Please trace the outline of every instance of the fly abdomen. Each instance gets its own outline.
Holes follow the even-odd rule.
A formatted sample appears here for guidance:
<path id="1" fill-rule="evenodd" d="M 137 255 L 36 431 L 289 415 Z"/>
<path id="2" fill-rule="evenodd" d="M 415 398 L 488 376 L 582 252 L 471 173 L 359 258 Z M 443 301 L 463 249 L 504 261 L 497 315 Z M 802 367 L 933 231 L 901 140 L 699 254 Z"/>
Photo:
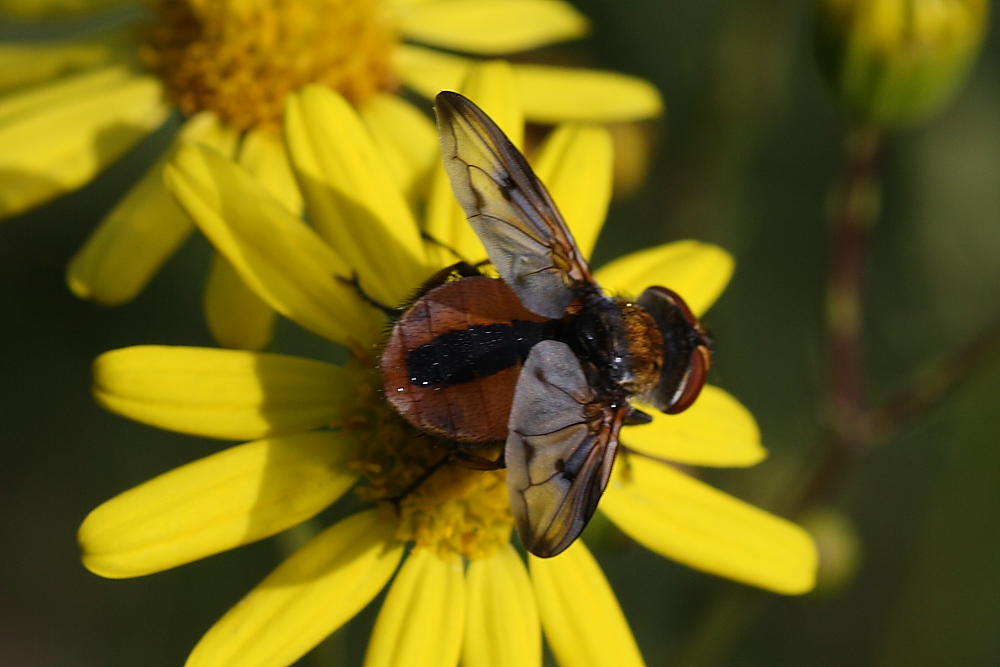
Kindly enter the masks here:
<path id="1" fill-rule="evenodd" d="M 515 320 L 510 323 L 475 325 L 459 330 L 449 331 L 440 335 L 431 342 L 411 351 L 407 359 L 408 372 L 411 382 L 422 386 L 447 386 L 461 384 L 489 376 L 511 367 L 523 364 L 531 349 L 536 343 L 554 336 L 555 326 L 553 322 L 540 322 Z"/>
<path id="2" fill-rule="evenodd" d="M 487 277 L 475 276 L 445 283 L 426 292 L 395 323 L 382 354 L 381 364 L 386 398 L 410 423 L 424 431 L 464 443 L 496 443 L 506 439 L 508 421 L 514 390 L 521 367 L 535 344 L 558 333 L 560 323 L 527 311 L 505 282 Z"/>

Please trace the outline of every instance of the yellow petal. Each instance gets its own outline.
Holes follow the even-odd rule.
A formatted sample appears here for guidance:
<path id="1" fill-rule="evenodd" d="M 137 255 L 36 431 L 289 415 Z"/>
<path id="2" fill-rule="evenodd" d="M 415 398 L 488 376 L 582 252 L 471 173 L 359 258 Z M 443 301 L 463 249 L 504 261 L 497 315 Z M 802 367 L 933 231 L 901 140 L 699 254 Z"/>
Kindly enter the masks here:
<path id="1" fill-rule="evenodd" d="M 560 126 L 550 135 L 539 151 L 535 166 L 536 173 L 546 186 L 564 217 L 585 257 L 591 256 L 606 215 L 611 196 L 614 161 L 610 134 L 605 128 L 593 125 L 571 124 Z"/>
<path id="2" fill-rule="evenodd" d="M 596 561 L 581 541 L 577 540 L 563 553 L 547 560 L 529 556 L 530 569 L 546 638 L 559 664 L 569 667 L 626 667 L 645 664 L 614 593 Z"/>
<path id="3" fill-rule="evenodd" d="M 133 0 L 0 0 L 0 17 L 21 20 L 57 19 L 64 18 L 68 15 L 95 13 L 108 7 L 125 4 Z"/>
<path id="4" fill-rule="evenodd" d="M 334 502 L 353 485 L 359 475 L 347 468 L 346 463 L 356 458 L 360 447 L 343 433 L 326 431 L 266 439 L 239 445 L 165 473 L 100 505 L 84 520 L 78 535 L 86 568 L 99 575 L 114 578 L 134 577 L 165 570 L 273 535 L 310 518 Z"/>
<path id="5" fill-rule="evenodd" d="M 365 667 L 446 667 L 457 665 L 462 641 L 465 612 L 465 586 L 461 557 L 454 553 L 441 557 L 427 549 L 420 549 L 412 552 L 400 570 L 387 595 L 372 632 L 365 660 Z"/>
<path id="6" fill-rule="evenodd" d="M 267 346 L 271 339 L 275 320 L 274 311 L 242 281 L 229 262 L 220 255 L 215 253 L 207 282 L 204 305 L 207 323 L 214 339 L 222 346 L 248 350 L 258 350 Z"/>
<path id="7" fill-rule="evenodd" d="M 137 346 L 110 351 L 98 357 L 94 364 L 94 394 L 99 403 L 109 410 L 144 423 L 179 432 L 222 439 L 246 439 L 305 431 L 325 425 L 338 416 L 345 400 L 357 390 L 344 369 L 326 363 L 281 355 L 206 348 L 159 346 Z"/>
<path id="8" fill-rule="evenodd" d="M 492 61 L 478 64 L 470 68 L 460 91 L 484 110 L 516 146 L 523 145 L 524 119 L 511 75 L 510 65 L 502 61 Z M 466 262 L 474 263 L 486 259 L 486 251 L 468 221 L 453 192 L 450 181 L 439 159 L 432 180 L 427 209 L 426 230 L 431 237 L 455 250 Z M 442 253 L 438 247 L 438 265 L 446 265 L 454 262 L 458 259 L 452 253 Z"/>
<path id="9" fill-rule="evenodd" d="M 797 594 L 811 590 L 815 581 L 817 554 L 813 539 L 798 526 L 719 491 L 669 466 L 635 456 L 619 461 L 600 507 L 620 528 L 649 549 L 691 567 L 780 593 Z"/>
<path id="10" fill-rule="evenodd" d="M 102 33 L 98 38 L 36 42 L 11 42 L 0 44 L 0 93 L 53 79 L 68 73 L 117 61 L 121 61 L 128 57 L 133 46 L 128 41 L 126 31 Z"/>
<path id="11" fill-rule="evenodd" d="M 44 86 L 4 98 L 0 103 L 0 207 L 0 217 L 11 216 L 83 185 L 165 121 L 169 109 L 163 102 L 160 84 L 154 77 L 139 75 L 124 67 L 109 67 L 72 76 Z"/>
<path id="12" fill-rule="evenodd" d="M 399 13 L 398 26 L 403 35 L 416 41 L 455 50 L 487 55 L 497 55 L 526 50 L 551 43 L 583 36 L 588 30 L 588 21 L 568 3 L 557 0 L 442 0 L 438 2 L 419 4 Z"/>
<path id="13" fill-rule="evenodd" d="M 468 59 L 413 45 L 399 44 L 394 53 L 395 70 L 407 86 L 426 98 L 433 100 L 437 93 L 443 90 L 458 90 L 464 79 L 467 71 L 474 61 Z"/>
<path id="14" fill-rule="evenodd" d="M 630 448 L 651 456 L 685 464 L 726 467 L 751 466 L 762 460 L 768 454 L 760 441 L 760 433 L 752 414 L 732 396 L 718 387 L 706 385 L 693 405 L 682 413 L 669 415 L 647 406 L 641 406 L 654 420 L 649 424 L 624 428 L 620 440 Z"/>
<path id="15" fill-rule="evenodd" d="M 384 93 L 371 98 L 359 108 L 359 113 L 377 148 L 382 155 L 399 189 L 411 203 L 424 196 L 431 172 L 439 157 L 440 151 L 436 130 L 428 117 L 412 105 L 396 95 Z"/>
<path id="16" fill-rule="evenodd" d="M 370 135 L 361 123 L 356 112 L 342 96 L 323 86 L 311 86 L 288 98 L 285 119 L 285 132 L 293 167 L 303 193 L 310 219 L 320 233 L 344 258 L 357 274 L 365 292 L 381 303 L 390 306 L 398 305 L 429 276 L 418 227 L 406 202 Z"/>
<path id="17" fill-rule="evenodd" d="M 163 170 L 170 156 L 179 145 L 190 142 L 203 143 L 230 154 L 236 146 L 237 134 L 233 129 L 222 126 L 213 114 L 204 113 L 191 118 L 179 132 L 170 151 L 154 164 L 150 169 L 102 221 L 68 264 L 67 281 L 70 288 L 78 297 L 106 305 L 118 305 L 130 301 L 145 287 L 162 265 L 188 236 L 193 227 L 190 219 L 180 208 L 163 184 Z"/>
<path id="18" fill-rule="evenodd" d="M 376 511 L 372 510 L 345 519 L 314 538 L 291 556 L 223 616 L 200 641 L 188 659 L 187 667 L 283 667 L 294 663 L 317 644 L 353 617 L 375 597 L 395 570 L 403 553 L 402 545 L 392 541 L 394 524 L 376 519 Z"/>
<path id="19" fill-rule="evenodd" d="M 257 350 L 266 347 L 272 337 L 274 322 L 274 311 L 250 288 L 246 285 L 224 257 L 215 254 L 206 287 L 205 304 L 207 323 L 214 339 L 221 345 L 241 349 Z M 292 212 L 299 213 L 302 208 L 302 199 L 282 143 L 275 133 L 266 130 L 252 129 L 245 136 L 240 146 L 238 161 L 261 185 Z"/>
<path id="20" fill-rule="evenodd" d="M 295 178 L 284 144 L 276 133 L 266 129 L 255 128 L 248 131 L 241 143 L 237 162 L 257 179 L 262 186 L 291 212 L 301 214 L 303 207 L 302 196 Z"/>
<path id="21" fill-rule="evenodd" d="M 643 79 L 609 71 L 530 64 L 516 64 L 513 70 L 524 104 L 525 115 L 531 121 L 541 123 L 555 123 L 567 121 L 597 122 L 602 123 L 628 121 L 659 116 L 663 111 L 663 103 L 658 91 L 651 83 Z"/>
<path id="22" fill-rule="evenodd" d="M 367 345 L 381 335 L 383 315 L 360 300 L 354 288 L 342 281 L 352 276 L 352 268 L 296 216 L 270 195 L 244 170 L 211 150 L 196 146 L 185 146 L 166 169 L 166 184 L 204 233 L 251 288 L 275 310 L 310 330 L 333 341 L 351 345 Z"/>
<path id="23" fill-rule="evenodd" d="M 542 661 L 540 622 L 534 594 L 524 564 L 509 542 L 490 558 L 470 561 L 467 576 L 468 595 L 464 646 L 462 660 L 463 667 L 491 667 L 503 665 L 516 665 L 520 667 L 540 666 Z"/>
<path id="24" fill-rule="evenodd" d="M 734 263 L 732 256 L 722 248 L 697 241 L 687 240 L 663 245 L 626 255 L 600 268 L 595 275 L 599 283 L 610 292 L 637 296 L 648 286 L 659 285 L 672 289 L 682 297 L 695 314 L 701 315 L 711 306 L 724 289 L 732 274 Z"/>
<path id="25" fill-rule="evenodd" d="M 220 345 L 239 349 L 258 350 L 267 346 L 272 337 L 275 315 L 273 310 L 250 288 L 246 285 L 226 259 L 217 253 L 214 257 L 206 287 L 205 300 L 206 320 L 213 337 Z M 273 132 L 253 128 L 246 135 L 240 146 L 238 161 L 261 185 L 292 212 L 301 212 L 302 200 L 282 143 Z"/>

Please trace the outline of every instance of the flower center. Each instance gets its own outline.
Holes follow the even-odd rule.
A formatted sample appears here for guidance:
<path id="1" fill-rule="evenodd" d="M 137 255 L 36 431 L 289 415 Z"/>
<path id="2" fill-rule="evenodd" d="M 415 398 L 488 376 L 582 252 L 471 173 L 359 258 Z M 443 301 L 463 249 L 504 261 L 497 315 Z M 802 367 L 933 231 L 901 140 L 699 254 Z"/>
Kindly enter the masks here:
<path id="1" fill-rule="evenodd" d="M 457 553 L 471 559 L 487 557 L 509 540 L 513 524 L 506 481 L 506 470 L 482 471 L 449 459 L 461 445 L 414 429 L 391 408 L 379 391 L 381 380 L 377 373 L 359 370 L 355 406 L 348 417 L 335 426 L 360 432 L 367 444 L 364 454 L 355 464 L 368 481 L 358 491 L 366 500 L 398 502 L 397 539 L 414 542 L 416 547 L 431 549 L 442 555 Z M 501 447 L 471 450 L 477 456 L 493 460 L 501 454 Z"/>
<path id="2" fill-rule="evenodd" d="M 239 129 L 280 125 L 286 95 L 309 83 L 323 83 L 340 92 L 353 103 L 359 103 L 379 91 L 393 89 L 397 85 L 391 70 L 391 56 L 397 37 L 378 0 L 151 0 L 157 16 L 142 54 L 148 66 L 162 78 L 174 103 L 188 115 L 204 110 L 214 111 L 228 124 Z"/>

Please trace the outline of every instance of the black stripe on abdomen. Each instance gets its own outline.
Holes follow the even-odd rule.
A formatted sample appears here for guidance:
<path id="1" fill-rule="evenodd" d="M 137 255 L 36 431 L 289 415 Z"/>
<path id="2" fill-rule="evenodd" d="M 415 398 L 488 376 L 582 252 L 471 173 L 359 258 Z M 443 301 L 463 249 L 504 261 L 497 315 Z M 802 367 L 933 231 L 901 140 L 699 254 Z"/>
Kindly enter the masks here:
<path id="1" fill-rule="evenodd" d="M 539 322 L 516 320 L 508 324 L 474 325 L 468 328 L 450 331 L 440 335 L 431 342 L 412 350 L 407 357 L 407 367 L 410 380 L 414 385 L 427 386 L 448 386 L 461 384 L 492 375 L 517 364 L 523 364 L 533 346 L 542 340 L 554 338 L 556 323 L 552 321 Z"/>

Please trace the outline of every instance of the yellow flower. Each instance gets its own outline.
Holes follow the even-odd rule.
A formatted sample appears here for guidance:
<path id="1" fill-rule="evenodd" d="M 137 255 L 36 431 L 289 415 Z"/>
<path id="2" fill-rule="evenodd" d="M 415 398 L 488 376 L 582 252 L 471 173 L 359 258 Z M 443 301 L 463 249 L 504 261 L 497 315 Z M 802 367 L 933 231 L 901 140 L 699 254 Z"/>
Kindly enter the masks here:
<path id="1" fill-rule="evenodd" d="M 478 55 L 507 54 L 584 35 L 588 22 L 564 0 L 154 0 L 119 11 L 131 22 L 100 34 L 53 41 L 0 43 L 0 218 L 17 214 L 82 185 L 165 122 L 172 109 L 180 109 L 185 119 L 174 144 L 200 141 L 237 160 L 292 210 L 301 208 L 301 197 L 292 179 L 278 132 L 287 93 L 310 83 L 323 83 L 350 99 L 388 161 L 392 180 L 413 200 L 434 162 L 436 142 L 432 124 L 422 112 L 396 94 L 403 86 L 426 96 L 458 85 L 472 60 L 402 40 Z M 163 189 L 162 171 L 169 154 L 151 168 L 109 214 L 69 264 L 68 283 L 76 295 L 107 305 L 126 303 L 140 291 L 189 234 L 193 226 Z M 659 95 L 647 81 L 609 72 L 518 63 L 513 70 L 530 119 L 544 124 L 570 120 L 609 122 L 651 117 L 662 111 Z M 209 326 L 218 341 L 228 346 L 259 349 L 269 341 L 273 315 L 234 275 L 224 261 L 214 261 L 205 296 Z M 87 4 L 74 0 L 0 1 L 0 16 L 33 17 L 82 11 Z M 235 302 L 247 319 L 234 322 L 230 305 Z M 139 4 L 104 0 L 94 6 Z"/>
<path id="2" fill-rule="evenodd" d="M 258 185 L 248 172 L 206 146 L 183 146 L 167 169 L 168 185 L 202 230 L 246 282 L 276 311 L 353 352 L 347 365 L 249 351 L 147 346 L 108 351 L 94 363 L 97 401 L 113 412 L 173 431 L 229 440 L 250 440 L 151 480 L 99 506 L 83 522 L 79 536 L 86 566 L 99 575 L 118 578 L 150 574 L 267 537 L 315 516 L 353 487 L 375 507 L 340 520 L 300 548 L 223 616 L 194 648 L 189 665 L 288 665 L 364 608 L 386 584 L 390 587 L 370 638 L 366 665 L 540 665 L 542 633 L 561 665 L 641 665 L 643 660 L 613 591 L 582 540 L 552 559 L 523 558 L 511 543 L 512 523 L 504 473 L 447 464 L 413 490 L 413 481 L 443 454 L 441 443 L 411 428 L 385 403 L 373 360 L 387 321 L 340 277 L 355 275 L 373 298 L 398 304 L 434 271 L 454 260 L 420 239 L 426 229 L 473 260 L 485 256 L 438 172 L 422 226 L 414 219 L 362 120 L 343 97 L 315 85 L 290 98 L 286 123 L 289 154 L 317 232 Z M 814 542 L 800 528 L 712 488 L 658 459 L 689 465 L 749 466 L 765 456 L 753 416 L 725 391 L 708 385 L 694 407 L 677 416 L 654 413 L 653 423 L 624 431 L 621 441 L 636 452 L 621 458 L 599 508 L 619 527 L 648 548 L 692 567 L 785 594 L 803 593 L 813 586 L 816 563 Z M 612 163 L 608 131 L 596 125 L 572 124 L 559 127 L 542 147 L 534 163 L 588 255 L 602 223 L 610 195 Z M 731 256 L 717 247 L 687 240 L 635 253 L 601 268 L 595 276 L 608 290 L 635 293 L 649 284 L 669 285 L 702 314 L 722 291 L 732 271 Z M 501 63 L 473 68 L 463 89 L 518 143 L 523 123 L 510 69 Z"/>

